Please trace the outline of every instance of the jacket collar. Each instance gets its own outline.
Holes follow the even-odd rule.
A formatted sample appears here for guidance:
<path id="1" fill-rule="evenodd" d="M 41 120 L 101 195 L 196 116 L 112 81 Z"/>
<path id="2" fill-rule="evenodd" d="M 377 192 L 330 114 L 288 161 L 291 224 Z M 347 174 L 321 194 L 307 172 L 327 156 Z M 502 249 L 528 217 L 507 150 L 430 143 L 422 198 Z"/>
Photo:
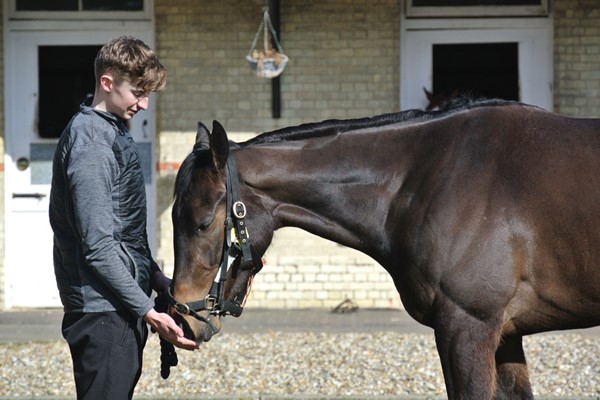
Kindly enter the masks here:
<path id="1" fill-rule="evenodd" d="M 90 113 L 94 113 L 106 120 L 117 127 L 120 132 L 128 132 L 126 121 L 116 115 L 109 112 L 102 111 L 91 107 L 93 96 L 89 96 L 80 106 L 80 112 L 89 114 Z"/>

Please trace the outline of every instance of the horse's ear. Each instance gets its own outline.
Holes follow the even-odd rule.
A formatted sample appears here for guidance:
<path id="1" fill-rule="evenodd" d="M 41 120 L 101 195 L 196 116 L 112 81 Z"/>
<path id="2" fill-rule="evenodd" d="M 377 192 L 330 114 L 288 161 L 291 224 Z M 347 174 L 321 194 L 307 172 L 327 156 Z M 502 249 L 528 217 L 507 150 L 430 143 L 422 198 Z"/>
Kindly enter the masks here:
<path id="1" fill-rule="evenodd" d="M 208 149 L 210 145 L 210 133 L 207 127 L 203 123 L 199 121 L 198 123 L 197 132 L 196 136 L 195 141 L 194 149 Z"/>
<path id="2" fill-rule="evenodd" d="M 213 155 L 213 159 L 215 166 L 219 169 L 223 169 L 226 165 L 229 152 L 229 143 L 227 135 L 225 130 L 219 122 L 215 120 L 213 124 L 212 134 L 210 136 L 210 147 Z"/>
<path id="3" fill-rule="evenodd" d="M 426 95 L 427 99 L 430 101 L 432 101 L 434 96 L 432 92 L 430 92 L 424 87 L 423 86 L 423 90 Z"/>

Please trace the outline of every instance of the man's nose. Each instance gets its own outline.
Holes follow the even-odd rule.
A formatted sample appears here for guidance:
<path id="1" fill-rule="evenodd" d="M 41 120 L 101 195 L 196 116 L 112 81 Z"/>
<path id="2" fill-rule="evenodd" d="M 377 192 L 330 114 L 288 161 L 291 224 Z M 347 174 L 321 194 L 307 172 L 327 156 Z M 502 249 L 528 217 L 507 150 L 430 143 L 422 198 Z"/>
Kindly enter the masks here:
<path id="1" fill-rule="evenodd" d="M 147 96 L 140 99 L 139 100 L 137 104 L 140 109 L 145 110 L 148 108 L 149 101 L 149 97 Z"/>

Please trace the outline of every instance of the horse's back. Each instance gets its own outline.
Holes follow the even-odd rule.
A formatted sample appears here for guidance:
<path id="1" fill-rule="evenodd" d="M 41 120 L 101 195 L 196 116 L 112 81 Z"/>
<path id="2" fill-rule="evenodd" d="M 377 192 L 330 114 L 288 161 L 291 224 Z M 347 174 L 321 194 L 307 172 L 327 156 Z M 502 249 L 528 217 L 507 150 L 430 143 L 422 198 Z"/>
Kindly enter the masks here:
<path id="1" fill-rule="evenodd" d="M 471 170 L 462 172 L 477 175 L 486 172 L 485 168 L 493 168 L 493 179 L 513 196 L 513 201 L 525 200 L 527 193 L 533 197 L 528 199 L 535 202 L 541 193 L 556 194 L 578 191 L 585 187 L 585 193 L 575 194 L 571 193 L 567 199 L 555 198 L 554 201 L 568 201 L 564 206 L 581 207 L 574 199 L 595 199 L 590 206 L 596 205 L 600 208 L 600 202 L 595 200 L 600 194 L 600 119 L 587 119 L 569 118 L 529 106 L 516 105 L 500 107 L 489 107 L 471 110 L 461 123 L 458 144 L 456 151 L 457 167 Z M 478 171 L 477 166 L 483 167 Z"/>

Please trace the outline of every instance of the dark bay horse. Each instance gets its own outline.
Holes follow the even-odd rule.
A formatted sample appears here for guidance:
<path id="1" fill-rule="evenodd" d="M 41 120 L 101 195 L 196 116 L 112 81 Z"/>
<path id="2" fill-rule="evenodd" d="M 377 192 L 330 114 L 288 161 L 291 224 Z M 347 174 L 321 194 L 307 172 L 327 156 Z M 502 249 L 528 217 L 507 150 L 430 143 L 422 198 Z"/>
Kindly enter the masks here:
<path id="1" fill-rule="evenodd" d="M 261 269 L 256 260 L 267 250 L 276 229 L 291 225 L 363 252 L 381 264 L 391 275 L 407 312 L 417 321 L 433 328 L 449 399 L 533 399 L 521 337 L 545 331 L 590 327 L 600 325 L 600 120 L 568 118 L 518 103 L 490 100 L 478 102 L 461 99 L 442 111 L 408 111 L 363 119 L 327 121 L 278 130 L 239 144 L 229 142 L 224 128 L 216 121 L 211 132 L 200 123 L 195 148 L 183 163 L 177 177 L 173 210 L 175 258 L 171 313 L 185 326 L 186 335 L 205 342 L 220 328 L 219 315 L 240 315 L 249 279 Z"/>

